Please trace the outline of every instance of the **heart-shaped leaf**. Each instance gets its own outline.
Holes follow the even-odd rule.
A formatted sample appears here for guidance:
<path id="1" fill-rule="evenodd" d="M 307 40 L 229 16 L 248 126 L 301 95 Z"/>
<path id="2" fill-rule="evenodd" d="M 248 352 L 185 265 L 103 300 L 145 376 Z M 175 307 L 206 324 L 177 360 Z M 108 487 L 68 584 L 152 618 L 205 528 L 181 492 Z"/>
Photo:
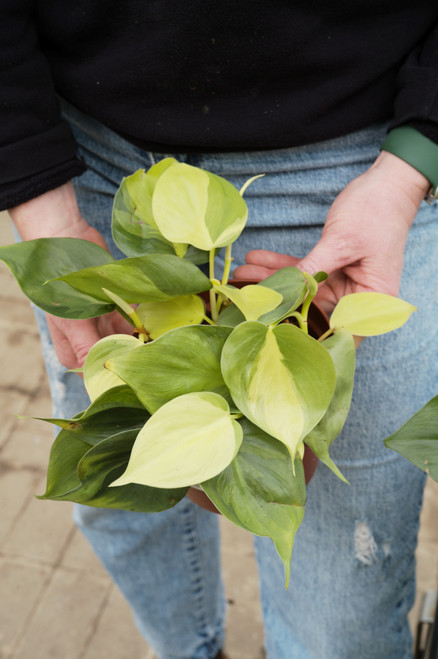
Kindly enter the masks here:
<path id="1" fill-rule="evenodd" d="M 138 512 L 159 512 L 172 507 L 185 496 L 188 488 L 168 489 L 160 489 L 137 485 L 128 485 L 117 488 L 109 488 L 106 484 L 123 473 L 128 461 L 127 451 L 129 442 L 132 446 L 137 433 L 124 432 L 109 438 L 92 448 L 62 430 L 54 443 L 49 466 L 46 492 L 37 498 L 42 499 L 65 500 L 96 507 L 113 508 Z M 78 476 L 79 464 L 87 480 L 83 483 Z M 118 453 L 122 448 L 122 456 Z"/>
<path id="2" fill-rule="evenodd" d="M 234 329 L 224 345 L 221 362 L 222 373 L 234 401 L 243 414 L 266 432 L 284 443 L 290 451 L 293 458 L 303 439 L 324 415 L 333 395 L 335 387 L 335 369 L 329 353 L 315 340 L 293 325 L 280 325 L 272 329 L 256 321 L 247 321 Z"/>
<path id="3" fill-rule="evenodd" d="M 343 328 L 358 336 L 371 336 L 386 333 L 398 328 L 405 324 L 416 308 L 412 305 L 396 297 L 381 293 L 367 292 L 349 294 L 342 297 L 336 306 L 330 319 L 330 327 L 334 329 Z"/>
<path id="4" fill-rule="evenodd" d="M 166 158 L 150 168 L 147 172 L 142 169 L 123 179 L 114 199 L 112 219 L 112 229 L 114 241 L 124 254 L 128 256 L 140 256 L 150 253 L 160 253 L 175 254 L 175 250 L 172 244 L 162 236 L 155 223 L 152 211 L 152 196 L 156 182 L 163 172 L 176 161 L 172 158 Z"/>
<path id="5" fill-rule="evenodd" d="M 224 179 L 209 172 L 186 164 L 174 163 L 162 174 L 156 183 L 152 200 L 152 208 L 155 221 L 162 234 L 171 242 L 187 243 L 200 249 L 209 251 L 214 248 L 226 246 L 236 240 L 245 226 L 247 215 L 247 205 L 235 187 Z"/>
<path id="6" fill-rule="evenodd" d="M 85 293 L 76 291 L 66 284 L 55 279 L 75 270 L 93 265 L 103 265 L 113 261 L 111 255 L 101 247 L 91 242 L 73 238 L 43 238 L 0 247 L 0 258 L 9 268 L 26 296 L 37 306 L 53 315 L 68 318 L 83 319 L 98 316 L 112 310 L 115 305 L 109 300 L 97 300 Z"/>
<path id="7" fill-rule="evenodd" d="M 384 441 L 385 446 L 396 451 L 415 465 L 427 473 L 434 480 L 438 482 L 438 396 L 435 396 L 394 433 Z"/>
<path id="8" fill-rule="evenodd" d="M 165 254 L 152 254 L 140 257 L 124 259 L 100 266 L 87 268 L 65 275 L 59 279 L 67 283 L 74 289 L 91 296 L 97 300 L 111 301 L 102 289 L 108 289 L 129 303 L 133 303 L 165 300 L 188 294 L 197 293 L 208 290 L 211 286 L 210 280 L 204 275 L 198 267 L 176 256 Z"/>
<path id="9" fill-rule="evenodd" d="M 153 413 L 163 404 L 180 395 L 191 392 L 210 391 L 218 393 L 231 402 L 228 390 L 224 382 L 220 366 L 222 348 L 231 331 L 231 328 L 208 326 L 193 326 L 179 328 L 168 332 L 156 340 L 135 350 L 135 354 L 128 352 L 118 357 L 111 358 L 105 363 L 106 368 L 117 375 L 133 389 L 146 408 Z"/>
<path id="10" fill-rule="evenodd" d="M 149 420 L 139 434 L 133 448 L 126 472 L 111 485 L 116 486 L 134 483 L 163 488 L 175 488 L 196 484 L 213 476 L 221 471 L 232 461 L 240 446 L 242 439 L 241 427 L 231 416 L 227 401 L 217 394 L 209 392 L 184 394 L 163 405 Z"/>
<path id="11" fill-rule="evenodd" d="M 160 302 L 150 302 L 140 304 L 137 309 L 137 313 L 145 328 L 153 340 L 170 330 L 184 326 L 199 324 L 202 322 L 205 314 L 205 308 L 202 299 L 196 295 L 188 295 Z"/>
<path id="12" fill-rule="evenodd" d="M 104 366 L 105 362 L 111 357 L 117 356 L 139 347 L 144 344 L 136 338 L 132 336 L 124 334 L 116 334 L 102 338 L 90 349 L 83 367 L 84 384 L 91 401 L 93 401 L 109 389 L 122 385 L 123 381 L 113 373 L 107 370 Z"/>
<path id="13" fill-rule="evenodd" d="M 336 385 L 334 395 L 326 412 L 319 422 L 305 438 L 305 442 L 323 463 L 331 469 L 341 480 L 347 482 L 329 455 L 329 447 L 342 430 L 350 408 L 353 389 L 355 368 L 355 346 L 352 334 L 345 330 L 339 330 L 320 344 L 328 351 L 334 363 L 336 375 Z"/>
<path id="14" fill-rule="evenodd" d="M 215 284 L 214 289 L 219 293 L 221 293 L 231 300 L 243 314 L 247 320 L 256 320 L 261 316 L 271 311 L 280 305 L 283 300 L 283 296 L 273 289 L 256 285 L 247 285 L 240 289 L 227 285 Z"/>
<path id="15" fill-rule="evenodd" d="M 99 507 L 107 507 L 144 512 L 157 512 L 173 506 L 185 495 L 187 488 L 172 490 L 163 490 L 137 485 L 129 485 L 115 489 L 109 489 L 107 485 L 123 473 L 127 465 L 132 446 L 139 431 L 150 416 L 130 389 L 124 385 L 106 392 L 82 413 L 69 420 L 47 419 L 63 427 L 52 447 L 48 469 L 46 493 L 39 498 L 71 501 Z"/>
<path id="16" fill-rule="evenodd" d="M 286 587 L 289 581 L 292 551 L 295 534 L 303 518 L 306 495 L 304 472 L 301 460 L 295 459 L 295 476 L 293 475 L 290 455 L 285 446 L 245 419 L 238 420 L 243 430 L 243 442 L 236 457 L 226 469 L 210 480 L 202 483 L 202 488 L 221 513 L 235 524 L 257 535 L 271 537 L 283 562 L 286 578 Z"/>

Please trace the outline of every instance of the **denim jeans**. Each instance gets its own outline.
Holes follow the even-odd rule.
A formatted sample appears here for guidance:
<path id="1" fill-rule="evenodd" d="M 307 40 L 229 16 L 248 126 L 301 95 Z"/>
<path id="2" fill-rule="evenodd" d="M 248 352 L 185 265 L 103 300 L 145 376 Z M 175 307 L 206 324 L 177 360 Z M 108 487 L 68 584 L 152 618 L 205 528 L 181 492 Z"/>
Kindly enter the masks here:
<path id="1" fill-rule="evenodd" d="M 321 463 L 309 486 L 305 516 L 295 542 L 290 587 L 285 592 L 283 568 L 270 539 L 255 537 L 265 629 L 267 659 L 406 659 L 411 656 L 411 639 L 406 616 L 414 599 L 415 547 L 425 474 L 384 446 L 382 441 L 438 391 L 438 307 L 436 279 L 438 256 L 438 207 L 422 204 L 408 241 L 400 296 L 419 307 L 417 313 L 397 332 L 366 340 L 359 348 L 353 403 L 345 428 L 332 446 L 332 455 L 350 484 L 342 483 Z M 76 506 L 74 518 L 132 608 L 139 630 L 162 659 L 211 659 L 224 642 L 224 600 L 219 561 L 218 518 L 185 499 L 171 510 L 157 514 L 143 514 Z M 354 134 L 305 147 L 246 153 L 176 155 L 177 159 L 208 169 L 229 179 L 238 189 L 249 176 L 266 173 L 245 192 L 249 210 L 248 226 L 233 248 L 234 264 L 242 263 L 248 249 L 263 248 L 304 256 L 318 240 L 328 210 L 337 193 L 372 163 L 385 134 L 385 126 L 374 126 Z M 112 199 L 122 178 L 165 157 L 140 149 L 65 104 L 62 111 L 72 127 L 88 169 L 75 183 L 80 207 L 87 220 L 103 233 L 117 258 L 122 256 L 112 241 L 110 227 Z M 89 405 L 80 379 L 58 365 L 41 313 L 41 331 L 56 415 L 69 417 Z"/>

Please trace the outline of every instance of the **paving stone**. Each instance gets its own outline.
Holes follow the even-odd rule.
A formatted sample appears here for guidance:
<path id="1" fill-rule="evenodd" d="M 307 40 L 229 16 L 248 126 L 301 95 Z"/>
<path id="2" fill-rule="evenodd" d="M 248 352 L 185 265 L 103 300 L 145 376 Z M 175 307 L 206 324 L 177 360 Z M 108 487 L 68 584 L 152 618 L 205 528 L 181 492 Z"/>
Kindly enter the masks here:
<path id="1" fill-rule="evenodd" d="M 15 561 L 0 558 L 0 578 L 2 595 L 0 599 L 0 659 L 9 659 L 20 637 L 25 631 L 25 625 L 43 592 L 50 571 L 47 567 L 28 565 Z"/>
<path id="2" fill-rule="evenodd" d="M 19 422 L 18 416 L 24 414 L 28 406 L 30 398 L 30 394 L 23 393 L 2 387 L 2 377 L 0 374 L 0 450 L 5 443 L 9 440 L 14 429 Z"/>
<path id="3" fill-rule="evenodd" d="M 44 370 L 39 339 L 35 333 L 31 333 L 14 329 L 8 329 L 0 328 L 0 358 L 1 370 L 0 387 L 10 389 L 18 388 L 19 391 L 26 392 L 33 392 L 39 384 L 42 378 Z"/>
<path id="4" fill-rule="evenodd" d="M 1 299 L 7 299 L 11 304 L 14 299 L 17 304 L 22 304 L 26 299 L 24 295 L 20 290 L 12 273 L 2 260 L 0 263 L 0 281 Z"/>
<path id="5" fill-rule="evenodd" d="M 134 624 L 129 607 L 116 587 L 112 587 L 110 596 L 96 628 L 95 632 L 88 645 L 82 659 L 101 659 L 109 654 L 107 649 L 111 648 L 110 656 L 119 659 L 126 659 L 139 658 L 151 653 L 148 646 Z"/>
<path id="6" fill-rule="evenodd" d="M 0 211 L 0 245 L 10 244 L 14 239 L 12 230 L 11 221 L 9 215 L 6 211 Z"/>
<path id="7" fill-rule="evenodd" d="M 21 523 L 21 515 L 29 501 L 36 482 L 35 475 L 30 472 L 9 470 L 8 466 L 0 461 L 0 508 L 1 512 L 0 517 L 0 548 L 3 549 L 4 545 L 15 526 Z"/>
<path id="8" fill-rule="evenodd" d="M 232 659 L 258 659 L 263 656 L 263 628 L 259 595 L 257 571 L 253 549 L 253 542 L 251 534 L 247 533 L 231 524 L 228 520 L 221 518 L 222 550 L 222 559 L 226 597 L 229 602 L 227 619 L 226 640 L 226 650 Z"/>
<path id="9" fill-rule="evenodd" d="M 41 501 L 31 497 L 20 516 L 19 522 L 5 540 L 3 547 L 4 555 L 12 555 L 55 564 L 59 561 L 61 551 L 65 546 L 69 536 L 73 531 L 73 522 L 71 518 L 72 506 L 69 502 Z M 45 480 L 38 481 L 34 490 L 37 494 L 44 492 Z"/>
<path id="10" fill-rule="evenodd" d="M 69 571 L 58 569 L 41 599 L 20 646 L 14 655 L 14 659 L 78 659 L 83 656 L 83 650 L 92 634 L 108 591 L 109 586 L 100 580 L 89 578 L 85 581 L 80 571 Z M 104 656 L 118 658 L 108 649 Z"/>
<path id="11" fill-rule="evenodd" d="M 42 475 L 46 474 L 50 450 L 53 440 L 52 432 L 46 430 L 45 426 L 40 422 L 39 424 L 21 420 L 8 442 L 4 447 L 1 453 L 1 460 L 9 465 L 9 467 L 15 470 L 29 470 Z M 35 432 L 32 427 L 44 431 L 41 433 Z"/>

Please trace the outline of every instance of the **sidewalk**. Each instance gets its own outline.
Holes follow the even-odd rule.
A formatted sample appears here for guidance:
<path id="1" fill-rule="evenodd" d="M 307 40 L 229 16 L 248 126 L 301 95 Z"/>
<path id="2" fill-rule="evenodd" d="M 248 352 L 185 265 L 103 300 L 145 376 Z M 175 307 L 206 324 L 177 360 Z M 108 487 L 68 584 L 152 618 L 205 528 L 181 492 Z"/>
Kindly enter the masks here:
<path id="1" fill-rule="evenodd" d="M 8 270 L 0 262 L 0 507 L 0 590 L 0 659 L 153 659 L 154 655 L 137 632 L 127 606 L 71 521 L 71 507 L 69 503 L 39 502 L 33 495 L 44 491 L 46 463 L 52 440 L 52 428 L 42 422 L 18 419 L 16 415 L 28 417 L 50 415 L 50 401 L 34 319 L 25 297 L 21 294 Z M 250 536 L 222 519 L 224 568 L 229 610 L 227 648 L 231 659 L 261 659 L 263 643 L 255 564 Z M 436 590 L 438 581 L 438 486 L 431 480 L 427 487 L 418 552 L 418 596 L 412 618 L 415 622 L 422 593 L 427 589 Z M 5 214 L 0 214 L 0 245 L 12 243 L 12 234 Z"/>

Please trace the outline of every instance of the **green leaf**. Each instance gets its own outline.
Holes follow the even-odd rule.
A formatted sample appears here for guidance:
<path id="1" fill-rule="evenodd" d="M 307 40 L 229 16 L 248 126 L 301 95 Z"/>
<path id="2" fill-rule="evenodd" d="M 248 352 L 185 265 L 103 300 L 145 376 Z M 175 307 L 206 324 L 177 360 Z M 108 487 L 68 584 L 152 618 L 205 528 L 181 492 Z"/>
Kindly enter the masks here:
<path id="1" fill-rule="evenodd" d="M 396 451 L 415 465 L 427 473 L 434 480 L 438 482 L 438 396 L 435 396 L 394 433 L 384 441 L 385 446 Z"/>
<path id="2" fill-rule="evenodd" d="M 85 293 L 76 291 L 66 284 L 56 280 L 71 271 L 90 266 L 107 264 L 113 261 L 111 255 L 101 247 L 91 242 L 73 238 L 42 238 L 12 245 L 0 247 L 0 260 L 4 261 L 14 276 L 25 295 L 37 306 L 55 316 L 83 319 L 97 316 L 112 310 L 114 306 L 108 299 L 104 301 L 94 299 Z"/>
<path id="3" fill-rule="evenodd" d="M 111 487 L 106 487 L 97 495 L 91 499 L 84 502 L 86 505 L 101 508 L 110 508 L 126 510 L 136 512 L 150 513 L 161 512 L 175 506 L 186 494 L 189 488 L 163 489 L 155 488 L 134 484 L 130 484 L 115 488 Z M 117 478 L 119 474 L 114 474 Z"/>
<path id="4" fill-rule="evenodd" d="M 120 355 L 144 345 L 140 340 L 132 336 L 125 334 L 114 334 L 101 339 L 90 349 L 83 367 L 84 384 L 91 401 L 93 401 L 109 389 L 122 385 L 123 381 L 104 367 L 105 362 L 110 358 Z"/>
<path id="5" fill-rule="evenodd" d="M 47 483 L 45 493 L 37 498 L 44 499 L 69 500 L 77 500 L 70 498 L 83 486 L 77 474 L 77 464 L 90 448 L 90 445 L 65 430 L 61 430 L 51 448 L 49 463 L 47 473 Z"/>
<path id="6" fill-rule="evenodd" d="M 109 437 L 92 448 L 62 430 L 53 446 L 49 466 L 46 492 L 37 498 L 42 499 L 65 500 L 102 508 L 114 508 L 139 512 L 159 512 L 173 506 L 186 495 L 187 488 L 161 490 L 138 485 L 129 485 L 115 489 L 109 488 L 108 484 L 123 472 L 128 462 L 129 452 L 138 431 L 126 431 Z M 84 478 L 84 482 L 78 477 L 78 470 Z"/>
<path id="7" fill-rule="evenodd" d="M 240 289 L 227 285 L 215 284 L 214 289 L 219 293 L 221 293 L 231 300 L 240 310 L 247 320 L 256 320 L 261 316 L 271 311 L 280 305 L 283 299 L 283 295 L 272 289 L 256 285 L 247 285 Z"/>
<path id="8" fill-rule="evenodd" d="M 124 254 L 132 257 L 152 253 L 175 254 L 174 245 L 163 237 L 155 223 L 152 211 L 152 196 L 156 182 L 163 172 L 177 160 L 167 157 L 152 167 L 146 172 L 142 169 L 123 179 L 114 199 L 112 219 L 112 229 L 114 241 Z"/>
<path id="9" fill-rule="evenodd" d="M 201 298 L 196 295 L 188 295 L 161 302 L 152 302 L 140 304 L 137 309 L 137 313 L 145 328 L 153 340 L 172 329 L 184 326 L 198 324 L 202 323 L 205 312 L 205 307 Z"/>
<path id="10" fill-rule="evenodd" d="M 100 300 L 109 302 L 110 298 L 104 293 L 103 288 L 109 289 L 129 303 L 133 303 L 165 300 L 188 294 L 197 293 L 208 290 L 211 286 L 210 280 L 194 265 L 175 256 L 164 254 L 153 254 L 140 257 L 123 259 L 102 266 L 86 268 L 59 278 L 67 283 L 74 289 Z"/>
<path id="11" fill-rule="evenodd" d="M 221 366 L 224 379 L 237 406 L 251 421 L 286 445 L 293 458 L 303 439 L 319 421 L 327 410 L 335 389 L 335 369 L 329 354 L 320 344 L 293 325 L 284 324 L 271 329 L 256 321 L 247 321 L 235 328 L 223 347 Z"/>
<path id="12" fill-rule="evenodd" d="M 242 440 L 241 427 L 231 416 L 228 404 L 220 395 L 209 392 L 184 394 L 163 405 L 149 420 L 139 434 L 132 451 L 126 472 L 111 485 L 116 486 L 135 483 L 162 488 L 174 488 L 196 484 L 215 475 L 224 469 L 236 455 Z"/>
<path id="13" fill-rule="evenodd" d="M 150 415 L 129 387 L 123 385 L 107 391 L 97 399 L 84 411 L 72 419 L 40 418 L 39 419 L 56 425 L 89 445 L 94 445 L 111 435 L 127 430 L 137 429 L 137 433 L 144 424 Z"/>
<path id="14" fill-rule="evenodd" d="M 113 480 L 115 471 L 123 472 L 129 460 L 132 448 L 139 431 L 138 429 L 124 431 L 111 435 L 88 450 L 79 461 L 77 465 L 77 473 L 82 485 L 82 494 L 86 493 L 85 500 L 91 499 L 101 491 L 105 484 L 109 484 Z"/>
<path id="15" fill-rule="evenodd" d="M 191 245 L 189 245 L 187 250 L 184 255 L 183 259 L 191 262 L 196 265 L 201 265 L 205 264 L 209 262 L 209 252 L 207 251 L 198 249 Z"/>
<path id="16" fill-rule="evenodd" d="M 313 279 L 318 283 L 320 283 L 328 279 L 328 275 L 329 274 L 323 271 L 319 271 L 314 274 L 313 275 Z"/>
<path id="17" fill-rule="evenodd" d="M 347 295 L 341 298 L 334 310 L 330 319 L 330 327 L 334 329 L 343 328 L 355 335 L 362 336 L 371 336 L 386 333 L 402 326 L 416 309 L 414 306 L 396 297 L 381 293 L 364 292 Z"/>
<path id="18" fill-rule="evenodd" d="M 152 206 L 154 219 L 161 232 L 169 241 L 187 243 L 200 249 L 209 251 L 214 248 L 226 246 L 234 241 L 239 236 L 245 225 L 247 217 L 247 206 L 235 187 L 224 179 L 202 169 L 185 164 L 175 163 L 162 174 L 156 184 L 152 200 Z"/>
<path id="19" fill-rule="evenodd" d="M 323 463 L 327 465 L 342 481 L 347 482 L 329 455 L 329 448 L 344 426 L 350 407 L 354 381 L 355 365 L 355 346 L 352 334 L 345 330 L 337 330 L 335 334 L 331 336 L 320 344 L 329 352 L 334 364 L 336 375 L 336 385 L 334 394 L 326 413 L 319 422 L 305 438 L 305 442 Z"/>
<path id="20" fill-rule="evenodd" d="M 119 357 L 109 359 L 105 364 L 106 368 L 117 375 L 131 387 L 148 410 L 153 413 L 163 404 L 180 395 L 191 392 L 210 391 L 218 393 L 231 402 L 220 368 L 220 359 L 223 346 L 231 331 L 231 328 L 208 326 L 192 326 L 171 330 L 154 341 L 136 349 L 135 353 L 129 352 Z"/>
<path id="21" fill-rule="evenodd" d="M 295 459 L 295 476 L 293 475 L 291 460 L 288 450 L 279 442 L 245 419 L 240 419 L 240 423 L 243 431 L 243 442 L 237 455 L 227 468 L 209 481 L 202 483 L 202 488 L 221 513 L 235 524 L 257 535 L 271 537 L 284 564 L 287 585 L 289 581 L 292 552 L 295 534 L 303 518 L 306 495 L 304 472 L 301 460 Z"/>
<path id="22" fill-rule="evenodd" d="M 141 512 L 158 512 L 174 505 L 187 493 L 187 488 L 172 490 L 162 490 L 136 485 L 131 485 L 109 490 L 108 484 L 123 473 L 127 465 L 131 448 L 138 433 L 150 416 L 130 389 L 124 385 L 108 391 L 93 403 L 81 414 L 70 420 L 47 419 L 63 428 L 52 446 L 48 470 L 46 493 L 39 498 L 73 501 L 93 506 L 116 508 Z"/>

